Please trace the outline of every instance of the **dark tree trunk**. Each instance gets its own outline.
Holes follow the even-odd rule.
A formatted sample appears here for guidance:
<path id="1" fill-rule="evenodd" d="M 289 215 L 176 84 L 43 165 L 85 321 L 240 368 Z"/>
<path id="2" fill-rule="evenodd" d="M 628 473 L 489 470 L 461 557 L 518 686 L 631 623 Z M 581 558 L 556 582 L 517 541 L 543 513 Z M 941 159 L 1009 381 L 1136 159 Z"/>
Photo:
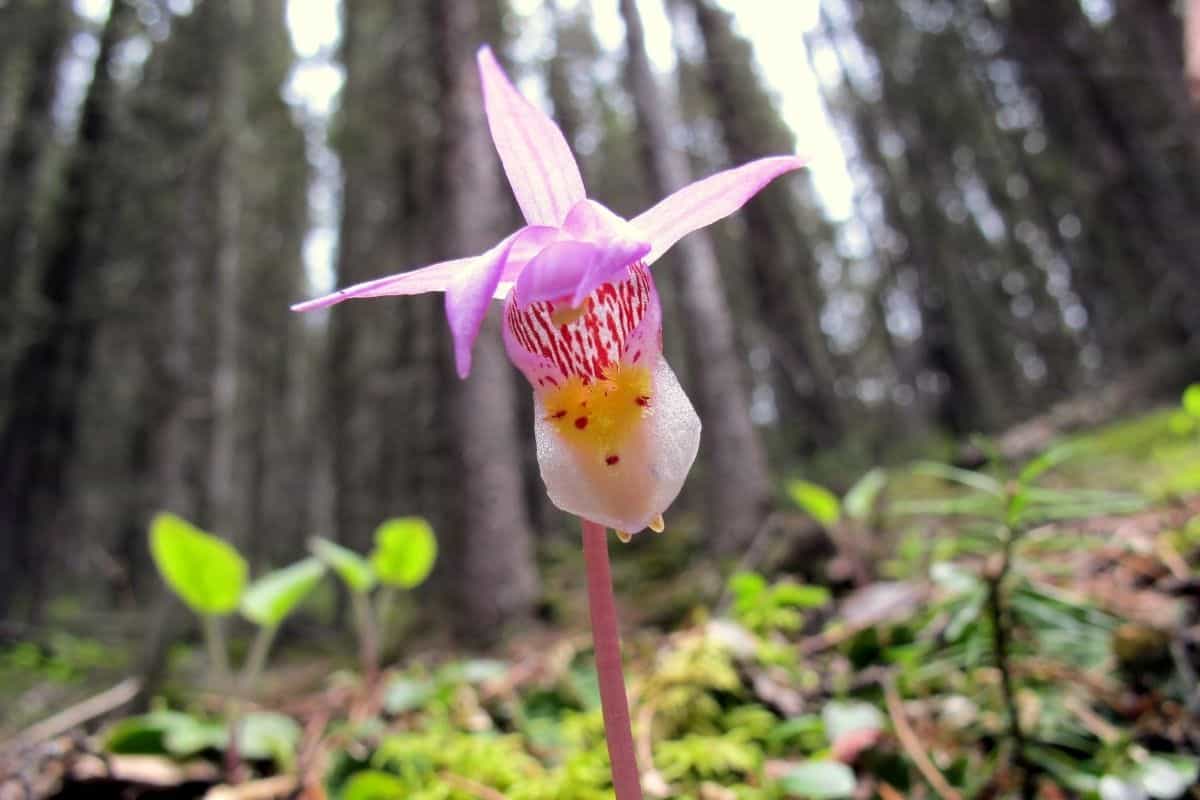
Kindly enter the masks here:
<path id="1" fill-rule="evenodd" d="M 115 87 L 110 67 L 134 8 L 123 0 L 116 0 L 102 34 L 93 77 L 82 107 L 79 133 L 64 174 L 64 189 L 50 221 L 52 227 L 39 283 L 40 298 L 46 309 L 47 321 L 14 365 L 7 416 L 0 434 L 0 529 L 9 537 L 0 569 L 0 617 L 10 615 L 12 598 L 20 586 L 30 588 L 30 616 L 39 614 L 50 559 L 53 524 L 59 512 L 77 421 L 77 397 L 88 372 L 94 318 L 88 302 L 89 289 L 94 290 L 103 260 L 97 249 L 97 233 L 94 224 L 102 171 L 102 155 L 110 134 Z"/>
<path id="2" fill-rule="evenodd" d="M 732 317 L 721 284 L 714 246 L 705 231 L 685 236 L 676 246 L 677 256 L 666 260 L 678 269 L 679 298 L 685 314 L 694 369 L 692 374 L 700 394 L 698 403 L 706 431 L 703 462 L 708 503 L 707 529 L 715 534 L 709 539 L 717 553 L 733 554 L 745 547 L 761 523 L 768 505 L 770 488 L 764 449 L 751 421 L 740 357 L 736 349 Z M 666 95 L 657 84 L 646 51 L 640 16 L 633 0 L 622 0 L 620 7 L 625 24 L 628 53 L 627 80 L 635 105 L 644 142 L 643 157 L 653 190 L 661 197 L 688 184 L 692 178 L 686 156 L 671 143 L 672 111 Z"/>
<path id="3" fill-rule="evenodd" d="M 767 187 L 743 212 L 748 230 L 746 244 L 757 304 L 763 313 L 765 325 L 773 332 L 788 332 L 780 346 L 795 348 L 798 363 L 807 374 L 800 377 L 809 388 L 796 407 L 788 409 L 810 429 L 812 442 L 824 447 L 835 445 L 848 427 L 848 400 L 835 392 L 839 372 L 820 322 L 822 293 L 812 246 L 805 240 L 801 227 L 804 215 L 793 198 L 794 186 L 791 181 Z M 707 0 L 691 0 L 705 47 L 705 79 L 731 162 L 738 163 L 794 150 L 793 138 L 771 106 L 771 102 L 754 74 L 750 46 L 734 36 L 732 16 Z"/>
<path id="4" fill-rule="evenodd" d="M 453 439 L 461 467 L 459 475 L 459 511 L 448 535 L 447 557 L 452 570 L 448 575 L 457 631 L 464 640 L 479 644 L 493 643 L 506 625 L 529 617 L 538 588 L 520 468 L 520 449 L 532 447 L 532 442 L 517 440 L 514 375 L 506 363 L 496 314 L 489 316 L 475 344 L 472 373 L 467 380 L 452 385 Z M 485 250 L 502 236 L 500 211 L 506 207 L 483 111 L 474 53 L 484 39 L 484 27 L 475 4 L 464 0 L 436 3 L 435 22 L 442 68 L 442 157 L 445 226 L 440 248 L 445 258 Z"/>

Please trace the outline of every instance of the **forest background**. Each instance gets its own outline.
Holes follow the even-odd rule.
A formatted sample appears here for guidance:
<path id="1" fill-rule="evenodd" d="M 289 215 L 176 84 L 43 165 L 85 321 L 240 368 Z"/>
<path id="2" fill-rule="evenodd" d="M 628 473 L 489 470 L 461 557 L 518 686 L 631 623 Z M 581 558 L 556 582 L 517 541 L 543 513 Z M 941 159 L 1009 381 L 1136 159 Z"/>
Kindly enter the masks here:
<path id="1" fill-rule="evenodd" d="M 970 468 L 1033 458 L 1061 435 L 1173 402 L 1200 369 L 1200 116 L 1185 69 L 1184 4 L 1162 0 L 840 0 L 787 4 L 701 0 L 521 3 L 263 0 L 0 1 L 0 487 L 0 642 L 10 648 L 68 631 L 119 649 L 121 668 L 161 681 L 174 643 L 199 637 L 156 574 L 146 539 L 151 516 L 169 510 L 229 540 L 258 574 L 301 558 L 316 534 L 364 553 L 383 519 L 416 515 L 429 519 L 440 543 L 436 571 L 403 608 L 414 643 L 451 651 L 496 648 L 505 634 L 578 621 L 577 530 L 544 496 L 532 444 L 533 408 L 494 336 L 481 336 L 471 379 L 455 378 L 439 298 L 380 300 L 301 317 L 287 306 L 325 290 L 465 253 L 465 242 L 494 239 L 520 219 L 474 112 L 479 87 L 463 76 L 479 43 L 492 43 L 525 90 L 557 120 L 579 158 L 590 193 L 630 217 L 660 195 L 680 169 L 696 178 L 758 156 L 802 151 L 814 168 L 771 187 L 733 218 L 686 240 L 655 269 L 666 307 L 665 349 L 706 426 L 699 462 L 661 537 L 641 536 L 619 554 L 643 624 L 671 625 L 722 594 L 722 574 L 753 555 L 755 569 L 841 588 L 869 585 L 888 554 L 883 537 L 847 541 L 793 509 L 797 477 L 844 492 L 870 469 L 928 457 Z M 284 637 L 302 652 L 335 652 L 339 635 L 313 621 L 344 618 L 347 603 L 331 588 Z M 776 7 L 795 60 L 761 59 L 751 34 Z M 25 694 L 38 681 L 16 686 L 13 719 L 34 716 L 70 692 Z M 481 151 L 482 175 L 458 169 L 462 148 Z"/>

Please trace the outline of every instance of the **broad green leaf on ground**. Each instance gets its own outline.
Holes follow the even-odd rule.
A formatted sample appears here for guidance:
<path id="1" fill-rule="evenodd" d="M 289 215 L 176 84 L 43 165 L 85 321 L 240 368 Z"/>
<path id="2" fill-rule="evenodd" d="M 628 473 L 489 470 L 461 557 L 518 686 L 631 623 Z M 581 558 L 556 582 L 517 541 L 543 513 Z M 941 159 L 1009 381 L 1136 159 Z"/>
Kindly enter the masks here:
<path id="1" fill-rule="evenodd" d="M 1182 396 L 1182 405 L 1185 411 L 1190 415 L 1196 418 L 1200 418 L 1200 382 L 1187 387 Z"/>
<path id="2" fill-rule="evenodd" d="M 217 537 L 202 531 L 176 515 L 161 512 L 151 522 L 150 537 L 151 553 L 159 572 L 170 587 L 194 612 L 207 615 L 224 615 L 236 610 L 244 590 L 247 576 L 247 563 L 232 545 Z"/>
<path id="3" fill-rule="evenodd" d="M 828 740 L 833 743 L 845 735 L 861 731 L 877 731 L 882 729 L 885 723 L 883 715 L 874 705 L 861 701 L 829 701 L 822 709 L 821 716 Z"/>
<path id="4" fill-rule="evenodd" d="M 272 712 L 252 712 L 245 715 L 240 722 L 237 741 L 239 754 L 246 758 L 256 760 L 272 759 L 283 769 L 289 768 L 294 760 L 296 748 L 299 744 L 302 731 L 298 723 L 289 716 Z"/>
<path id="5" fill-rule="evenodd" d="M 407 784 L 392 774 L 378 770 L 364 770 L 354 774 L 346 784 L 341 794 L 344 800 L 391 800 L 405 796 L 408 791 Z"/>
<path id="6" fill-rule="evenodd" d="M 108 729 L 103 738 L 105 750 L 114 754 L 137 755 L 169 755 L 182 758 L 210 749 L 223 749 L 227 742 L 227 728 L 220 723 L 203 720 L 182 712 L 166 710 L 161 710 L 121 720 Z"/>
<path id="7" fill-rule="evenodd" d="M 827 587 L 816 585 L 795 583 L 788 580 L 777 582 L 770 590 L 773 602 L 779 605 L 809 609 L 821 607 L 828 603 L 832 597 L 830 591 Z"/>
<path id="8" fill-rule="evenodd" d="M 1135 775 L 1142 789 L 1154 800 L 1174 800 L 1184 796 L 1188 789 L 1194 785 L 1200 772 L 1200 763 L 1196 759 L 1185 756 L 1165 755 L 1154 755 L 1139 765 Z"/>
<path id="9" fill-rule="evenodd" d="M 840 517 L 841 504 L 837 497 L 829 490 L 817 484 L 808 481 L 796 479 L 789 482 L 787 488 L 790 497 L 796 505 L 811 516 L 822 525 L 829 526 L 836 524 Z"/>
<path id="10" fill-rule="evenodd" d="M 370 557 L 370 561 L 379 580 L 384 583 L 409 590 L 419 585 L 427 578 L 435 563 L 437 552 L 437 543 L 432 529 L 427 521 L 419 517 L 392 518 L 381 524 L 375 533 L 375 548 Z"/>
<path id="11" fill-rule="evenodd" d="M 842 502 L 842 508 L 849 517 L 861 520 L 868 518 L 874 509 L 877 498 L 887 483 L 887 472 L 879 467 L 870 470 L 861 477 L 846 493 Z"/>
<path id="12" fill-rule="evenodd" d="M 311 557 L 261 577 L 252 583 L 243 596 L 241 603 L 241 613 L 249 620 L 260 626 L 270 628 L 279 626 L 311 592 L 319 583 L 325 573 L 326 565 L 316 557 Z"/>
<path id="13" fill-rule="evenodd" d="M 315 536 L 310 542 L 310 549 L 314 555 L 335 571 L 350 590 L 357 593 L 366 593 L 374 587 L 376 578 L 370 563 L 356 552 L 326 539 Z"/>
<path id="14" fill-rule="evenodd" d="M 835 800 L 839 798 L 849 798 L 853 796 L 857 786 L 853 769 L 839 762 L 830 760 L 815 760 L 801 763 L 787 772 L 780 781 L 780 786 L 790 797 L 814 800 Z"/>
<path id="15" fill-rule="evenodd" d="M 421 707 L 436 692 L 436 686 L 432 680 L 422 680 L 401 676 L 391 681 L 385 688 L 383 698 L 383 704 L 386 711 L 391 714 L 400 714 L 415 710 Z"/>

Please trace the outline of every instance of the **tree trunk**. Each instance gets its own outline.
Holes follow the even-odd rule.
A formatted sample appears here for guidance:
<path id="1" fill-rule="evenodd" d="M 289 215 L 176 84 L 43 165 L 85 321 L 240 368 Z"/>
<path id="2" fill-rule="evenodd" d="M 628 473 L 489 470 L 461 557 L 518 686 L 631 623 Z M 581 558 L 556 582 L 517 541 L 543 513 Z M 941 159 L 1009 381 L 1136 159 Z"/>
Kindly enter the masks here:
<path id="1" fill-rule="evenodd" d="M 127 1 L 116 0 L 103 30 L 93 76 L 82 107 L 79 132 L 64 175 L 64 190 L 49 222 L 52 229 L 38 288 L 49 319 L 16 362 L 10 387 L 20 387 L 8 400 L 8 417 L 0 434 L 0 529 L 9 539 L 0 570 L 0 619 L 11 613 L 11 599 L 21 585 L 31 588 L 29 614 L 35 618 L 40 612 L 46 569 L 53 552 L 53 523 L 59 515 L 77 421 L 77 397 L 88 372 L 93 323 L 89 301 L 102 260 L 95 248 L 94 220 L 102 171 L 102 154 L 110 136 L 115 84 L 110 68 L 133 9 Z"/>
<path id="2" fill-rule="evenodd" d="M 705 232 L 700 231 L 683 238 L 676 246 L 681 299 L 689 331 L 694 380 L 699 384 L 699 406 L 707 432 L 704 464 L 708 505 L 707 528 L 713 534 L 713 547 L 717 553 L 734 554 L 746 546 L 760 525 L 768 506 L 770 487 L 763 447 L 751 422 L 739 355 L 736 349 L 733 324 L 720 279 L 714 246 Z M 692 178 L 685 154 L 672 143 L 673 114 L 668 94 L 658 87 L 646 50 L 640 17 L 634 0 L 621 0 L 620 9 L 625 23 L 628 52 L 627 77 L 644 141 L 643 156 L 654 192 L 663 196 L 688 184 Z"/>
<path id="3" fill-rule="evenodd" d="M 472 374 L 452 389 L 454 439 L 461 465 L 459 496 L 460 517 L 448 534 L 447 558 L 451 560 L 456 629 L 463 638 L 474 643 L 493 643 L 505 624 L 529 617 L 538 588 L 520 470 L 520 448 L 533 446 L 517 440 L 513 371 L 506 365 L 496 314 L 490 314 L 475 345 Z M 473 52 L 484 40 L 479 8 L 466 0 L 439 2 L 435 17 L 442 69 L 442 158 L 445 223 L 441 245 L 444 258 L 483 251 L 506 233 L 498 228 L 499 210 L 505 207 L 485 119 Z"/>
<path id="4" fill-rule="evenodd" d="M 27 312 L 27 304 L 21 301 L 26 282 L 37 272 L 33 268 L 34 212 L 37 207 L 39 173 L 53 139 L 53 106 L 58 90 L 59 64 L 70 29 L 70 18 L 66 4 L 50 3 L 24 9 L 17 7 L 6 10 L 11 19 L 0 20 L 0 24 L 24 25 L 28 39 L 28 62 L 21 78 L 0 75 L 0 80 L 9 77 L 20 89 L 13 134 L 0 166 L 0 194 L 5 200 L 0 206 L 0 296 L 15 301 L 0 319 L 0 385 L 7 385 L 14 357 L 19 350 L 22 331 L 27 329 L 36 316 Z M 0 417 L 5 413 L 5 406 L 0 401 Z"/>
<path id="5" fill-rule="evenodd" d="M 788 332 L 786 343 L 796 342 L 798 360 L 807 374 L 799 377 L 808 387 L 795 414 L 811 428 L 811 440 L 820 446 L 834 446 L 849 426 L 847 398 L 839 396 L 835 388 L 839 374 L 820 320 L 823 293 L 817 276 L 818 265 L 800 228 L 805 216 L 792 196 L 796 186 L 789 182 L 769 186 L 745 209 L 747 254 L 757 301 L 767 326 L 774 332 Z M 716 115 L 731 162 L 741 163 L 795 149 L 791 133 L 779 118 L 755 74 L 750 45 L 735 38 L 731 14 L 715 7 L 710 0 L 692 0 L 691 4 L 704 44 L 705 85 L 716 106 Z"/>

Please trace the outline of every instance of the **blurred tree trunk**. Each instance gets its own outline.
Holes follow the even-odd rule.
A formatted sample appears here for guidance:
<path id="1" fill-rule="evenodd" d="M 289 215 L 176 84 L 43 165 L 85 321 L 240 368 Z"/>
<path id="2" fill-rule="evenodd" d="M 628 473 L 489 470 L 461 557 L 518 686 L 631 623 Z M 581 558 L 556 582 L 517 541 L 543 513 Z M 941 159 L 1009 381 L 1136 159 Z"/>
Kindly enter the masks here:
<path id="1" fill-rule="evenodd" d="M 246 78 L 246 129 L 259 135 L 244 138 L 241 154 L 245 187 L 244 204 L 248 221 L 241 234 L 245 278 L 239 308 L 245 329 L 240 367 L 246 396 L 238 409 L 246 418 L 239 448 L 245 479 L 241 488 L 249 555 L 258 563 L 278 564 L 302 554 L 311 529 L 312 496 L 316 486 L 316 451 L 321 438 L 312 436 L 315 423 L 314 345 L 307 319 L 291 312 L 287 305 L 305 292 L 303 249 L 309 223 L 307 196 L 310 175 L 305 138 L 282 94 L 296 57 L 286 24 L 286 0 L 254 0 L 250 5 L 248 34 L 242 56 Z"/>
<path id="2" fill-rule="evenodd" d="M 1008 357 L 995 332 L 984 325 L 985 300 L 972 282 L 967 254 L 980 246 L 980 237 L 973 231 L 974 221 L 965 214 L 947 217 L 947 203 L 958 201 L 959 188 L 948 160 L 953 148 L 931 142 L 942 110 L 911 73 L 897 76 L 905 62 L 900 55 L 913 45 L 900 36 L 921 36 L 909 28 L 900 7 L 854 0 L 848 3 L 856 35 L 875 57 L 879 67 L 879 100 L 869 100 L 860 93 L 855 99 L 854 129 L 866 159 L 874 165 L 887 224 L 904 236 L 915 300 L 920 310 L 923 366 L 945 383 L 940 392 L 938 418 L 942 425 L 957 433 L 995 429 L 1007 419 L 1003 377 Z M 824 8 L 822 12 L 823 31 L 839 60 L 848 92 L 857 92 L 835 25 Z M 901 139 L 905 146 L 893 157 L 884 156 L 882 143 L 890 134 Z M 999 350 L 1005 361 L 991 354 Z"/>
<path id="3" fill-rule="evenodd" d="M 90 303 L 103 262 L 95 219 L 103 167 L 101 156 L 110 135 L 116 88 L 111 65 L 134 9 L 126 0 L 116 0 L 103 30 L 93 76 L 82 107 L 78 134 L 63 174 L 64 189 L 51 214 L 43 264 L 38 282 L 39 298 L 46 310 L 46 321 L 15 362 L 11 387 L 21 387 L 8 399 L 8 414 L 0 431 L 0 529 L 9 537 L 7 553 L 0 559 L 0 618 L 10 614 L 12 597 L 21 586 L 31 588 L 29 612 L 33 618 L 40 614 L 47 566 L 53 554 L 53 527 L 59 513 L 76 431 L 79 393 L 89 371 L 90 346 L 95 322 Z"/>
<path id="4" fill-rule="evenodd" d="M 241 389 L 240 361 L 242 341 L 241 299 L 244 267 L 241 250 L 241 227 L 243 223 L 242 166 L 239 153 L 246 114 L 243 69 L 240 60 L 246 11 L 240 0 L 227 0 L 214 4 L 217 25 L 226 31 L 211 66 L 217 78 L 212 105 L 212 157 L 214 164 L 214 264 L 214 313 L 212 335 L 214 352 L 211 388 L 212 428 L 205 483 L 209 509 L 206 524 L 241 548 L 249 541 L 241 495 L 246 479 L 239 456 L 240 432 L 243 415 L 238 412 Z"/>
<path id="5" fill-rule="evenodd" d="M 731 315 L 722 289 L 714 246 L 706 232 L 696 232 L 682 239 L 676 246 L 675 264 L 694 363 L 693 376 L 699 387 L 699 405 L 707 434 L 704 465 L 708 503 L 707 530 L 713 532 L 712 545 L 717 553 L 734 554 L 746 546 L 763 520 L 769 501 L 770 488 L 763 448 L 751 421 Z M 621 0 L 620 9 L 625 22 L 628 53 L 627 80 L 635 105 L 643 140 L 643 157 L 654 193 L 663 196 L 688 184 L 692 178 L 685 155 L 672 143 L 672 105 L 656 81 L 646 50 L 640 17 L 634 0 Z"/>
<path id="6" fill-rule="evenodd" d="M 1081 200 L 1092 259 L 1078 281 L 1106 348 L 1119 365 L 1136 363 L 1156 349 L 1194 339 L 1199 329 L 1194 311 L 1200 301 L 1200 244 L 1195 210 L 1200 179 L 1196 124 L 1188 120 L 1181 50 L 1177 37 L 1163 34 L 1170 8 L 1162 2 L 1117 2 L 1113 24 L 1101 33 L 1074 0 L 1013 0 L 1005 24 L 1008 44 L 1027 84 L 1035 91 L 1046 129 L 1068 158 L 1075 194 Z"/>
<path id="7" fill-rule="evenodd" d="M 814 206 L 802 210 L 795 198 L 795 179 L 769 186 L 744 211 L 747 228 L 745 243 L 758 306 L 769 331 L 789 333 L 778 337 L 773 347 L 794 347 L 796 355 L 788 360 L 802 367 L 807 374 L 776 383 L 781 386 L 793 386 L 799 381 L 808 387 L 806 395 L 782 406 L 788 422 L 802 420 L 816 446 L 830 447 L 839 441 L 849 425 L 847 397 L 839 397 L 836 388 L 839 372 L 820 321 L 823 296 L 812 246 L 804 238 L 802 225 L 820 214 Z M 714 102 L 717 118 L 730 161 L 738 165 L 765 156 L 791 152 L 795 149 L 794 137 L 780 118 L 754 69 L 751 45 L 734 34 L 732 15 L 707 0 L 690 0 L 702 36 L 706 87 Z"/>
<path id="8" fill-rule="evenodd" d="M 7 201 L 0 204 L 0 297 L 10 298 L 8 310 L 0 319 L 0 386 L 8 383 L 13 360 L 19 351 L 24 333 L 36 318 L 22 298 L 30 280 L 35 277 L 34 263 L 35 213 L 39 205 L 38 178 L 54 139 L 52 111 L 58 92 L 59 66 L 71 27 L 72 15 L 67 4 L 45 2 L 34 4 L 16 4 L 2 11 L 0 27 L 24 31 L 24 42 L 9 35 L 0 40 L 0 48 L 11 48 L 12 53 L 27 55 L 22 69 L 16 69 L 20 61 L 13 55 L 6 55 L 5 62 L 15 62 L 11 70 L 0 70 L 0 81 L 10 82 L 15 96 L 13 130 L 6 149 L 0 143 L 0 195 Z M 0 415 L 6 413 L 4 399 L 0 397 Z"/>
<path id="9" fill-rule="evenodd" d="M 336 282 L 343 286 L 427 262 L 432 254 L 427 238 L 432 225 L 429 198 L 433 184 L 437 97 L 433 73 L 436 61 L 423 6 L 370 0 L 351 0 L 343 6 L 343 35 L 340 57 L 347 73 L 332 141 L 341 161 L 343 181 Z M 330 378 L 324 399 L 331 432 L 336 539 L 360 551 L 369 546 L 373 529 L 390 514 L 423 513 L 439 520 L 442 497 L 434 488 L 444 457 L 444 435 L 433 422 L 440 400 L 433 387 L 431 328 L 440 325 L 441 297 L 415 297 L 352 303 L 330 311 L 328 366 Z"/>
<path id="10" fill-rule="evenodd" d="M 506 361 L 494 307 L 475 344 L 471 376 L 451 386 L 454 441 L 460 466 L 458 513 L 447 534 L 449 577 L 458 634 L 472 643 L 493 643 L 505 624 L 529 617 L 538 588 L 520 468 L 520 449 L 532 447 L 532 442 L 517 440 L 514 375 Z M 445 222 L 440 240 L 441 257 L 447 258 L 484 251 L 502 236 L 500 211 L 505 208 L 497 166 L 484 115 L 474 53 L 485 40 L 485 22 L 474 2 L 451 0 L 434 4 L 442 90 L 440 159 Z"/>

